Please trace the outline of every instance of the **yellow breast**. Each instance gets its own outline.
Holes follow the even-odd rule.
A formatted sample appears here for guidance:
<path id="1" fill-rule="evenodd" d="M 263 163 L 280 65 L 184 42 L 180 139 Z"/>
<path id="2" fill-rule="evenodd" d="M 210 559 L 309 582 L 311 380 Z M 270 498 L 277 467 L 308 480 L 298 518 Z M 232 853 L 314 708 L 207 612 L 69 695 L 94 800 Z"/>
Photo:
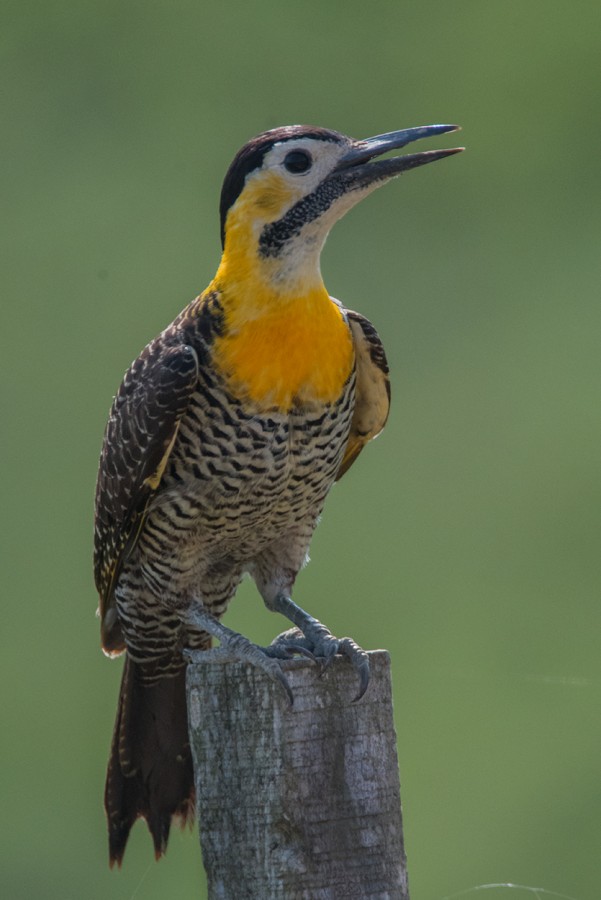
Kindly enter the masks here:
<path id="1" fill-rule="evenodd" d="M 298 298 L 284 300 L 280 297 L 253 297 L 253 308 L 262 307 L 263 313 L 249 317 L 244 302 L 233 302 L 226 291 L 222 292 L 225 320 L 224 334 L 215 340 L 213 360 L 237 396 L 246 396 L 262 409 L 277 408 L 286 412 L 296 405 L 315 402 L 330 403 L 338 399 L 352 370 L 354 355 L 350 330 L 339 307 L 333 303 L 324 289 Z"/>

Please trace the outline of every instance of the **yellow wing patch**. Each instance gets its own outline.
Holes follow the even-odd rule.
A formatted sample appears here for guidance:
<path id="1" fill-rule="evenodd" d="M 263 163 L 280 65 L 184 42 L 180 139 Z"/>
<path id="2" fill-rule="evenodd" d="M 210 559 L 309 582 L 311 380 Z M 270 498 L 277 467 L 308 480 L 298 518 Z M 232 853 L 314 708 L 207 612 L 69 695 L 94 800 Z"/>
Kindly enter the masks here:
<path id="1" fill-rule="evenodd" d="M 354 343 L 356 366 L 356 387 L 355 404 L 348 443 L 337 477 L 341 478 L 354 462 L 365 445 L 379 434 L 386 424 L 390 403 L 390 388 L 387 363 L 383 347 L 375 329 L 367 319 L 354 311 L 347 311 L 348 319 Z"/>
<path id="2" fill-rule="evenodd" d="M 143 484 L 148 485 L 153 491 L 157 489 L 164 473 L 168 460 L 176 440 L 179 429 L 180 421 L 178 421 L 172 437 L 158 466 L 154 473 L 149 476 L 144 480 Z"/>

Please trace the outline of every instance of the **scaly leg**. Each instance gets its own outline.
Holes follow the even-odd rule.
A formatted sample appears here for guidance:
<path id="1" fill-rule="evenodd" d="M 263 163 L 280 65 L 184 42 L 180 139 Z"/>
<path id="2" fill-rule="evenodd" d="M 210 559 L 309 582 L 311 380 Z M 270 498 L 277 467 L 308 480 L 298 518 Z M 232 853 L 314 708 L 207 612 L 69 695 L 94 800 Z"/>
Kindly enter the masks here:
<path id="1" fill-rule="evenodd" d="M 267 650 L 273 649 L 275 655 L 282 655 L 287 651 L 291 653 L 298 652 L 325 659 L 324 670 L 330 664 L 334 656 L 338 653 L 348 658 L 359 677 L 359 690 L 355 700 L 359 700 L 364 695 L 369 683 L 369 661 L 367 653 L 349 637 L 338 639 L 318 620 L 307 613 L 282 592 L 265 602 L 269 609 L 280 613 L 290 620 L 296 627 L 278 636 Z"/>
<path id="2" fill-rule="evenodd" d="M 280 659 L 285 658 L 289 660 L 291 653 L 283 647 L 281 654 L 270 652 L 270 648 L 265 648 L 258 646 L 242 635 L 224 625 L 207 610 L 200 602 L 195 600 L 190 605 L 184 616 L 185 623 L 192 629 L 206 632 L 219 641 L 222 647 L 238 660 L 252 664 L 262 670 L 272 679 L 282 685 L 291 706 L 293 702 L 293 695 L 287 679 L 281 667 Z M 200 654 L 206 652 L 201 650 L 186 650 L 186 656 L 193 661 Z"/>

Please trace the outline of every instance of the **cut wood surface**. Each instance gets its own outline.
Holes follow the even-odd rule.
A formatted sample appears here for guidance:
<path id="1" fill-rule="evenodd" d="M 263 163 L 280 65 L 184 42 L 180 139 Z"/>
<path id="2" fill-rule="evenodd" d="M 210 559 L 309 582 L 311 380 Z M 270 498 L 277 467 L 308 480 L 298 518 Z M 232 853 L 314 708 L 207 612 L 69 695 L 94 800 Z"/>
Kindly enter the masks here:
<path id="1" fill-rule="evenodd" d="M 357 677 L 347 660 L 337 656 L 322 678 L 316 665 L 304 659 L 284 663 L 295 701 L 291 708 L 281 687 L 256 668 L 234 661 L 219 649 L 208 651 L 188 667 L 188 709 L 194 764 L 201 847 L 208 880 L 210 900 L 280 900 L 336 900 L 346 898 L 409 899 L 404 851 L 396 738 L 393 722 L 389 654 L 383 650 L 370 653 L 371 680 L 366 695 L 356 703 Z"/>

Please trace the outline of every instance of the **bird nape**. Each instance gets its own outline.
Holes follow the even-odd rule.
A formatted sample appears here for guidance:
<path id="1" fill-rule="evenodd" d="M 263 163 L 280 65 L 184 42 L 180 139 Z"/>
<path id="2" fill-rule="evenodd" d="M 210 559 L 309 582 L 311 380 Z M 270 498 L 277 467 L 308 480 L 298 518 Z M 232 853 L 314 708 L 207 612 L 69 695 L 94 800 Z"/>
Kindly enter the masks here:
<path id="1" fill-rule="evenodd" d="M 121 862 L 132 823 L 143 816 L 151 832 L 157 858 L 165 851 L 172 819 L 189 820 L 194 806 L 192 765 L 187 731 L 184 651 L 203 652 L 214 637 L 234 655 L 263 669 L 292 697 L 280 661 L 300 652 L 326 662 L 341 652 L 357 671 L 359 697 L 367 688 L 369 673 L 366 653 L 350 639 L 340 640 L 290 598 L 330 487 L 349 469 L 363 448 L 386 424 L 390 396 L 387 360 L 377 332 L 368 320 L 329 296 L 320 272 L 320 253 L 332 225 L 370 192 L 403 172 L 459 152 L 460 147 L 381 158 L 413 141 L 457 130 L 455 125 L 430 125 L 359 140 L 319 127 L 289 126 L 262 133 L 241 148 L 224 177 L 220 207 L 223 254 L 213 282 L 132 362 L 114 399 L 104 437 L 96 489 L 94 571 L 100 602 L 102 647 L 109 656 L 126 655 L 105 791 L 111 865 Z M 268 609 L 281 613 L 294 626 L 266 648 L 256 646 L 220 621 L 244 573 L 250 573 Z"/>

